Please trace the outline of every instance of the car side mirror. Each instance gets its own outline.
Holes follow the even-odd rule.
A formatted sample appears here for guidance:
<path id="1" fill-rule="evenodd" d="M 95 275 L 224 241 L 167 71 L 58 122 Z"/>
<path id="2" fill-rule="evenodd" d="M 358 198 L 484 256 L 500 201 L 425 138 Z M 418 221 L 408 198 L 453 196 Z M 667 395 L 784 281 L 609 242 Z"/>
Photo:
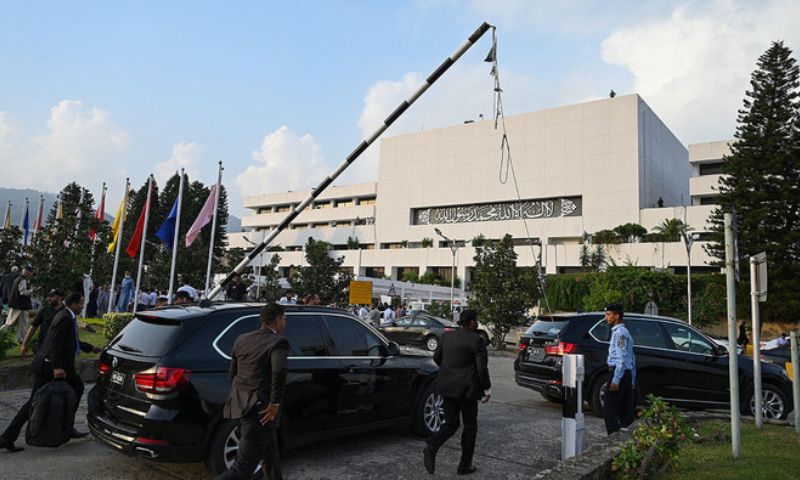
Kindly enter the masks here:
<path id="1" fill-rule="evenodd" d="M 400 355 L 400 351 L 399 346 L 396 342 L 392 341 L 387 345 L 386 350 L 387 356 L 398 356 Z"/>
<path id="2" fill-rule="evenodd" d="M 727 355 L 728 351 L 726 347 L 721 345 L 717 345 L 716 347 L 716 351 L 715 353 L 719 356 Z"/>

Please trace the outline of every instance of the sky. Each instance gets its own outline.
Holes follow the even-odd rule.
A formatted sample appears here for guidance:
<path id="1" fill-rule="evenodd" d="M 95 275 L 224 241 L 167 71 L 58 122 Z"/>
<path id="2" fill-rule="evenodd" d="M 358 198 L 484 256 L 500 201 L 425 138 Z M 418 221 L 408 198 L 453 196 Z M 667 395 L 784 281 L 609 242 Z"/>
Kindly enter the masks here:
<path id="1" fill-rule="evenodd" d="M 790 49 L 800 49 L 800 2 L 787 0 L 743 1 L 564 1 L 482 0 L 219 2 L 199 1 L 152 1 L 4 2 L 0 31 L 0 186 L 57 191 L 73 180 L 98 193 L 102 182 L 109 183 L 107 210 L 116 210 L 126 177 L 138 188 L 152 171 L 160 185 L 179 168 L 185 167 L 191 178 L 213 184 L 218 160 L 224 162 L 223 182 L 230 192 L 231 213 L 243 215 L 243 196 L 311 188 L 326 175 L 484 21 L 497 26 L 498 58 L 507 115 L 606 97 L 612 88 L 619 94 L 639 93 L 684 144 L 732 138 L 752 69 L 772 41 L 783 40 Z M 492 43 L 488 33 L 383 135 L 393 135 L 456 124 L 492 113 L 492 80 L 484 58 Z M 379 147 L 376 143 L 335 183 L 340 184 L 376 180 Z"/>

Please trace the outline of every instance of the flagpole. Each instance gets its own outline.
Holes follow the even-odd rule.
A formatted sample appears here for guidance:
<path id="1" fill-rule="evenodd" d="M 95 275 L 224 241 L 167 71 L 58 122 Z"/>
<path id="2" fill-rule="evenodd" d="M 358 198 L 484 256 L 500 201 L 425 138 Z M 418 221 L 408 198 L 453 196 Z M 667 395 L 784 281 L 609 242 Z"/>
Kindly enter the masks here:
<path id="1" fill-rule="evenodd" d="M 221 185 L 221 179 L 223 170 L 222 161 L 219 161 L 218 181 L 217 181 L 215 194 L 214 209 L 212 219 L 211 235 L 210 240 L 208 261 L 204 295 L 207 299 L 209 290 L 212 270 L 213 254 L 217 216 L 217 211 L 219 206 L 219 202 Z"/>
<path id="2" fill-rule="evenodd" d="M 177 204 L 177 208 L 175 230 L 174 232 L 171 265 L 168 294 L 168 301 L 171 305 L 173 302 L 173 297 L 175 276 L 176 264 L 176 259 L 179 242 L 179 234 L 183 191 L 184 181 L 184 169 L 181 168 L 180 173 L 179 188 Z"/>
<path id="3" fill-rule="evenodd" d="M 145 219 L 139 253 L 139 262 L 137 271 L 137 275 L 135 295 L 133 305 L 133 313 L 136 314 L 141 285 L 141 274 L 143 266 L 143 261 L 145 250 L 150 210 L 151 210 L 151 201 L 152 191 L 153 175 L 151 174 L 148 180 L 148 194 L 146 198 L 145 209 Z"/>
<path id="4" fill-rule="evenodd" d="M 124 223 L 128 205 L 128 196 L 130 188 L 129 178 L 126 178 L 123 200 L 123 206 L 117 234 L 114 263 L 112 273 L 108 311 L 113 313 L 115 306 L 114 302 L 115 292 L 115 286 L 118 269 L 118 264 L 120 253 Z"/>

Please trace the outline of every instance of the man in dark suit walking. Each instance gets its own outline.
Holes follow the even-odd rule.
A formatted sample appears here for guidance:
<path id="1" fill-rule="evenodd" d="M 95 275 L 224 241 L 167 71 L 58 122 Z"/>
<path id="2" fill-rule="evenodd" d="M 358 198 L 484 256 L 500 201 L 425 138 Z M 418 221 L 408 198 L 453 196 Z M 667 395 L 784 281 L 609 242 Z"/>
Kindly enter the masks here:
<path id="1" fill-rule="evenodd" d="M 66 308 L 61 309 L 53 319 L 43 345 L 37 352 L 32 363 L 32 368 L 34 375 L 34 382 L 30 399 L 22 406 L 6 429 L 0 436 L 0 447 L 15 452 L 23 449 L 14 444 L 29 416 L 31 401 L 38 389 L 54 379 L 64 379 L 74 390 L 79 400 L 84 390 L 84 385 L 75 368 L 75 361 L 81 350 L 85 352 L 100 351 L 91 345 L 80 341 L 78 336 L 77 315 L 83 308 L 83 295 L 79 293 L 73 293 L 66 297 L 65 304 Z M 71 438 L 81 438 L 87 436 L 88 432 L 79 432 L 73 428 Z M 75 411 L 77 411 L 79 402 L 76 402 Z"/>
<path id="2" fill-rule="evenodd" d="M 240 443 L 235 466 L 219 476 L 216 480 L 250 479 L 258 464 L 262 463 L 265 480 L 278 480 L 282 478 L 280 465 L 277 432 L 279 425 L 280 408 L 285 393 L 289 346 L 289 341 L 282 334 L 286 325 L 284 309 L 280 304 L 267 304 L 261 311 L 261 329 L 239 336 L 234 344 L 230 369 L 232 384 L 223 412 L 225 418 L 239 420 Z"/>
<path id="3" fill-rule="evenodd" d="M 435 393 L 443 396 L 444 422 L 439 431 L 427 438 L 427 445 L 423 451 L 425 468 L 432 475 L 435 470 L 435 459 L 437 451 L 459 428 L 459 415 L 464 423 L 461 441 L 462 454 L 456 474 L 463 475 L 474 473 L 476 469 L 472 464 L 477 432 L 478 399 L 485 403 L 489 401 L 491 384 L 488 368 L 488 355 L 483 338 L 477 334 L 477 314 L 475 310 L 469 309 L 462 311 L 459 322 L 461 328 L 444 334 L 434 354 L 434 360 L 440 367 L 435 386 Z"/>

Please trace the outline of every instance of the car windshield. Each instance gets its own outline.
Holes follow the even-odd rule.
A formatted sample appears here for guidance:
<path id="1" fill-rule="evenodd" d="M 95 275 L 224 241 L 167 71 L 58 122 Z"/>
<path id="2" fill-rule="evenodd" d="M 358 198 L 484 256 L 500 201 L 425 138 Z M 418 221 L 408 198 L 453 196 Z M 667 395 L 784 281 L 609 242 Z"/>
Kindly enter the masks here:
<path id="1" fill-rule="evenodd" d="M 536 320 L 526 333 L 526 335 L 541 336 L 556 336 L 569 323 L 569 319 L 557 318 L 550 318 L 546 319 L 540 319 Z"/>
<path id="2" fill-rule="evenodd" d="M 175 340 L 180 333 L 182 324 L 180 322 L 164 320 L 146 320 L 135 318 L 126 326 L 110 346 L 115 349 L 146 356 L 162 356 L 173 346 Z"/>

